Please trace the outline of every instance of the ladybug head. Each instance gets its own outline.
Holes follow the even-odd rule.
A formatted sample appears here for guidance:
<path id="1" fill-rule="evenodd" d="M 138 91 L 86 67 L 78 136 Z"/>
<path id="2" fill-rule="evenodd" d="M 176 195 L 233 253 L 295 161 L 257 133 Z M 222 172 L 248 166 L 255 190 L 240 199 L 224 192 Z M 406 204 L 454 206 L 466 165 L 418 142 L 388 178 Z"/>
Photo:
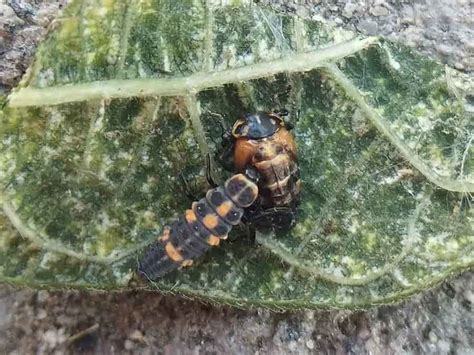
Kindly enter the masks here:
<path id="1" fill-rule="evenodd" d="M 281 128 L 285 126 L 284 120 L 278 115 L 274 113 L 260 112 L 245 115 L 244 117 L 238 119 L 235 123 L 232 129 L 232 134 L 235 139 L 246 137 L 252 139 L 260 139 L 271 136 Z"/>

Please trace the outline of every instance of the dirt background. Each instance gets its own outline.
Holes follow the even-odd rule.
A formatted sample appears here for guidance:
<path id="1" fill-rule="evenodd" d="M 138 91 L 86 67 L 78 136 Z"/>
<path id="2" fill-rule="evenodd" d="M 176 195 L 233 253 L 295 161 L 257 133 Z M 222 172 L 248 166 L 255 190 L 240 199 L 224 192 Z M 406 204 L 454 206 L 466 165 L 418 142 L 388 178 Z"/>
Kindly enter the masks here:
<path id="1" fill-rule="evenodd" d="M 209 306 L 175 297 L 143 292 L 115 293 L 103 294 L 71 291 L 61 292 L 37 291 L 0 286 L 0 353 L 22 354 L 69 353 L 112 354 L 116 353 L 165 354 L 215 354 L 222 353 L 255 354 L 292 353 L 365 354 L 427 353 L 446 354 L 474 354 L 474 314 L 472 310 L 474 299 L 474 273 L 471 271 L 398 305 L 379 307 L 366 312 L 331 311 L 327 312 L 309 311 L 277 314 L 259 310 L 245 311 L 224 307 Z M 380 34 L 405 43 L 460 70 L 472 73 L 474 69 L 474 4 L 469 0 L 438 0 L 294 1 L 280 1 L 273 1 L 284 10 L 306 16 L 321 16 L 347 28 L 373 35 Z M 51 21 L 67 0 L 0 0 L 0 95 L 7 93 L 15 85 L 30 63 L 37 43 L 44 37 Z"/>

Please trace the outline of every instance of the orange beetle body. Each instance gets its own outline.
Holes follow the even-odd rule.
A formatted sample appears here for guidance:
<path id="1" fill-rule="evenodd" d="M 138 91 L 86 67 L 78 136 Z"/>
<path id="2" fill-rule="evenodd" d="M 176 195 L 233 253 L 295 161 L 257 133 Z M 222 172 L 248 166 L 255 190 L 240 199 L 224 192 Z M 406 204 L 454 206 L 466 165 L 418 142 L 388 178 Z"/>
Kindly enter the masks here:
<path id="1" fill-rule="evenodd" d="M 285 228 L 290 227 L 295 223 L 294 213 L 300 196 L 301 183 L 297 161 L 296 145 L 293 136 L 285 126 L 283 119 L 278 115 L 273 113 L 257 112 L 246 116 L 236 121 L 232 130 L 232 134 L 235 140 L 234 151 L 234 164 L 235 172 L 242 172 L 248 166 L 255 168 L 260 177 L 258 184 L 259 190 L 259 198 L 247 213 L 247 220 L 254 224 L 255 228 Z M 282 214 L 286 214 L 288 218 L 281 219 L 280 217 L 273 218 Z"/>

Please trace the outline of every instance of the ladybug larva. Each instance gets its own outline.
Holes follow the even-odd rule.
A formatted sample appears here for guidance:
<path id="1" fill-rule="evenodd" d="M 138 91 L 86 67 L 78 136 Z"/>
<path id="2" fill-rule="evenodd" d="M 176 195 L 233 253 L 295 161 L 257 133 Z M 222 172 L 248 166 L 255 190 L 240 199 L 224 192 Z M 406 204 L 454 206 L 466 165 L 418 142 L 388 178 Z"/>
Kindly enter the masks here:
<path id="1" fill-rule="evenodd" d="M 204 198 L 192 204 L 192 208 L 188 210 L 176 221 L 170 227 L 165 229 L 163 234 L 146 255 L 140 264 L 140 272 L 149 279 L 153 280 L 179 267 L 191 265 L 194 259 L 200 256 L 212 246 L 218 245 L 221 239 L 225 239 L 233 226 L 240 223 L 244 212 L 244 208 L 249 207 L 258 198 L 257 176 L 254 170 L 250 169 L 244 174 L 237 174 L 228 179 L 222 187 L 209 190 Z"/>
<path id="2" fill-rule="evenodd" d="M 155 280 L 167 273 L 180 267 L 189 266 L 212 246 L 217 246 L 221 240 L 225 239 L 233 226 L 243 223 L 261 231 L 269 228 L 282 229 L 290 228 L 295 222 L 295 213 L 300 192 L 299 169 L 297 163 L 296 147 L 293 138 L 280 114 L 274 113 L 258 112 L 246 115 L 236 121 L 228 138 L 229 147 L 221 158 L 233 161 L 234 174 L 224 184 L 208 191 L 205 197 L 192 204 L 192 208 L 188 210 L 176 221 L 166 228 L 158 240 L 153 244 L 140 263 L 139 274 L 150 280 Z"/>

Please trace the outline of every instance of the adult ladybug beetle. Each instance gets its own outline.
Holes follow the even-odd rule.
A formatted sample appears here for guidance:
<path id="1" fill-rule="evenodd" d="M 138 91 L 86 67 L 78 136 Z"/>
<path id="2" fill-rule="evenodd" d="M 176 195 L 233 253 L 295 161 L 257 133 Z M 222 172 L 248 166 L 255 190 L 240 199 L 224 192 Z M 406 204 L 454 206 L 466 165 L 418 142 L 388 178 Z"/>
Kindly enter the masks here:
<path id="1" fill-rule="evenodd" d="M 295 143 L 281 115 L 274 113 L 258 112 L 243 116 L 236 121 L 231 132 L 226 135 L 228 145 L 220 159 L 232 160 L 234 174 L 222 186 L 218 186 L 208 191 L 205 197 L 193 203 L 191 208 L 168 228 L 164 230 L 158 241 L 153 244 L 140 263 L 139 273 L 149 280 L 154 280 L 175 269 L 189 265 L 211 247 L 219 244 L 221 239 L 225 239 L 233 226 L 243 223 L 257 229 L 279 228 L 290 228 L 295 223 L 295 212 L 300 191 L 300 182 Z"/>
<path id="2" fill-rule="evenodd" d="M 257 200 L 245 213 L 244 220 L 252 225 L 257 229 L 275 228 L 282 229 L 291 227 L 295 222 L 295 210 L 298 202 L 301 186 L 300 174 L 298 169 L 296 147 L 293 137 L 283 119 L 282 114 L 261 112 L 246 115 L 235 122 L 231 133 L 234 140 L 233 155 L 234 159 L 233 163 L 235 172 L 241 172 L 248 166 L 254 167 L 261 176 L 258 183 L 259 193 Z"/>

